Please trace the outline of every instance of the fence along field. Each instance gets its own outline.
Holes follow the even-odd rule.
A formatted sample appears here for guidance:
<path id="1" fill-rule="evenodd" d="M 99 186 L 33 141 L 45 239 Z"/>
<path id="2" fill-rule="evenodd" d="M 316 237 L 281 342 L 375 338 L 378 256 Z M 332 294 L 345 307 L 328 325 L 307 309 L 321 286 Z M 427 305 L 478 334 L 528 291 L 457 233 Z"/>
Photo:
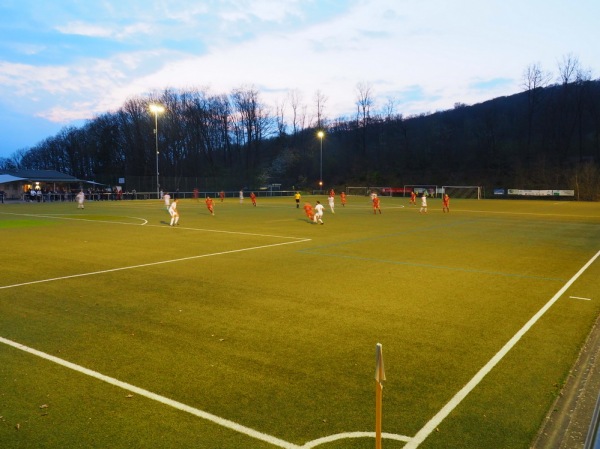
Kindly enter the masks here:
<path id="1" fill-rule="evenodd" d="M 387 379 L 383 391 L 384 448 L 421 447 L 528 448 L 598 314 L 598 261 L 592 260 L 600 247 L 600 213 L 594 204 L 455 200 L 449 214 L 441 214 L 441 201 L 431 198 L 427 217 L 410 207 L 406 198 L 382 198 L 383 214 L 374 216 L 367 198 L 351 198 L 345 209 L 337 203 L 335 215 L 326 210 L 324 226 L 310 225 L 290 198 L 260 199 L 256 208 L 231 200 L 217 205 L 215 218 L 208 215 L 202 202 L 181 201 L 181 227 L 168 228 L 166 211 L 159 202 L 142 201 L 89 203 L 79 216 L 74 204 L 9 205 L 0 209 L 0 226 L 7 254 L 14 254 L 0 276 L 0 336 L 143 390 L 124 390 L 4 344 L 0 346 L 0 439 L 9 447 L 205 447 L 372 447 L 375 416 L 374 347 L 383 343 Z M 535 316 L 537 320 L 451 410 L 444 409 Z M 144 398 L 144 390 L 236 425 L 228 427 Z M 269 438 L 257 438 L 239 429 L 249 429 Z"/>

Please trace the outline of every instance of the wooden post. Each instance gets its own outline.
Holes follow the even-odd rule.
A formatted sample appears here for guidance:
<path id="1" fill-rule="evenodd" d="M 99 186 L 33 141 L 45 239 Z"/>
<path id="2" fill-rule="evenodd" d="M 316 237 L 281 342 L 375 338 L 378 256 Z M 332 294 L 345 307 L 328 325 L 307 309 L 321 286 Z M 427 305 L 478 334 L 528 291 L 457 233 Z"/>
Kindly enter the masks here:
<path id="1" fill-rule="evenodd" d="M 377 342 L 376 349 L 376 374 L 375 372 L 376 387 L 376 449 L 382 449 L 382 396 L 383 386 L 382 381 L 385 380 L 385 375 L 382 352 L 382 345 Z"/>

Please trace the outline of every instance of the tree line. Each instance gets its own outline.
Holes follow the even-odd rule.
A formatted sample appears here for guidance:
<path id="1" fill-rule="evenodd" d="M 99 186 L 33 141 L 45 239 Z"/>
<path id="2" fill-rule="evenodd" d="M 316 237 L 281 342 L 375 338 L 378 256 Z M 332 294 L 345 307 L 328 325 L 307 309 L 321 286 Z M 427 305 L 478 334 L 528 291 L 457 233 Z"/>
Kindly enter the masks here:
<path id="1" fill-rule="evenodd" d="M 273 108 L 266 107 L 255 87 L 240 87 L 227 94 L 213 94 L 206 89 L 171 90 L 130 99 L 117 110 L 97 116 L 80 127 L 67 127 L 31 148 L 16 151 L 10 158 L 0 159 L 0 170 L 27 169 L 52 169 L 84 179 L 115 185 L 118 178 L 126 178 L 129 187 L 141 191 L 155 191 L 158 155 L 159 183 L 167 189 L 236 190 L 245 186 L 254 189 L 270 183 L 280 183 L 286 188 L 317 189 L 322 171 L 324 188 L 350 185 L 397 186 L 412 184 L 480 185 L 487 188 L 574 189 L 580 199 L 597 200 L 600 196 L 600 80 L 592 80 L 591 71 L 583 69 L 577 58 L 567 54 L 558 65 L 558 78 L 533 63 L 523 71 L 522 92 L 469 106 L 458 102 L 451 110 L 407 116 L 397 113 L 393 98 L 376 110 L 372 84 L 362 82 L 356 85 L 355 116 L 328 119 L 325 112 L 327 98 L 320 90 L 314 95 L 312 113 L 296 91 Z M 164 106 L 165 112 L 155 117 L 148 109 L 154 103 Z M 317 131 L 325 131 L 324 137 L 318 138 Z"/>

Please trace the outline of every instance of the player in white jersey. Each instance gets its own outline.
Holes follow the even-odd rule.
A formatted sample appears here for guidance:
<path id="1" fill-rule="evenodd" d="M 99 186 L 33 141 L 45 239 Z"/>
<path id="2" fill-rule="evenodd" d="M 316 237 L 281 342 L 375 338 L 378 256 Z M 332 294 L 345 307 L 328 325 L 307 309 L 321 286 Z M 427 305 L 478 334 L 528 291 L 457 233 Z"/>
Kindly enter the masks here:
<path id="1" fill-rule="evenodd" d="M 169 208 L 169 212 L 171 216 L 171 219 L 170 226 L 178 225 L 179 218 L 179 214 L 177 210 L 178 199 L 175 199 L 171 204 Z"/>
<path id="2" fill-rule="evenodd" d="M 317 201 L 315 207 L 315 213 L 313 219 L 314 222 L 317 223 L 324 224 L 323 220 L 322 219 L 324 212 L 324 206 L 319 202 L 321 201 Z"/>

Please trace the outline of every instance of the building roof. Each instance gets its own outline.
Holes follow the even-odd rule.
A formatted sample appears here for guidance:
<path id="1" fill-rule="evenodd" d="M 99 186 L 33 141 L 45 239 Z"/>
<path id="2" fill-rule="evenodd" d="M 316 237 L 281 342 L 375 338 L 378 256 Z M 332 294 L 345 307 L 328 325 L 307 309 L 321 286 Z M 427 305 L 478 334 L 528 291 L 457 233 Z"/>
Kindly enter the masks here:
<path id="1" fill-rule="evenodd" d="M 17 177 L 7 174 L 0 174 L 0 184 L 3 184 L 12 182 L 26 180 L 23 178 Z"/>
<path id="2" fill-rule="evenodd" d="M 45 182 L 64 182 L 69 183 L 82 181 L 73 176 L 64 174 L 54 170 L 15 170 L 13 171 L 7 171 L 0 174 L 0 176 L 11 176 L 18 179 L 13 179 L 5 182 L 9 182 L 21 180 Z"/>

